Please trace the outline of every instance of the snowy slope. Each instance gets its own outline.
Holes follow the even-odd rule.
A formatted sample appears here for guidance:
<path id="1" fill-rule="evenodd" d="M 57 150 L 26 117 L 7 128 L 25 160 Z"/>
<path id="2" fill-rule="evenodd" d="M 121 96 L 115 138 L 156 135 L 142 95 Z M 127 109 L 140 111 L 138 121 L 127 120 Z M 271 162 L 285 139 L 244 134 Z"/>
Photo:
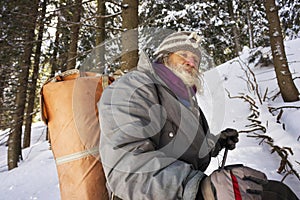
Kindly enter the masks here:
<path id="1" fill-rule="evenodd" d="M 246 48 L 240 57 L 221 65 L 205 74 L 205 81 L 211 84 L 205 91 L 209 91 L 198 98 L 209 119 L 213 132 L 217 132 L 227 127 L 233 127 L 240 131 L 252 129 L 246 126 L 252 123 L 247 118 L 251 113 L 250 108 L 250 104 L 239 98 L 228 98 L 228 92 L 231 97 L 249 95 L 256 103 L 260 116 L 256 119 L 262 122 L 260 123 L 267 128 L 265 135 L 262 131 L 256 131 L 257 134 L 262 134 L 270 137 L 274 139 L 273 144 L 282 147 L 290 147 L 293 151 L 294 155 L 289 154 L 288 159 L 292 164 L 295 170 L 300 174 L 300 122 L 300 109 L 291 108 L 285 109 L 279 123 L 277 123 L 277 117 L 279 111 L 273 112 L 274 116 L 269 112 L 269 107 L 277 108 L 284 106 L 291 106 L 300 107 L 300 102 L 288 103 L 284 103 L 280 97 L 276 98 L 274 101 L 270 99 L 279 91 L 274 70 L 272 67 L 255 67 L 249 64 L 249 68 L 255 73 L 255 77 L 259 86 L 258 90 L 262 97 L 268 87 L 268 91 L 266 101 L 260 104 L 257 96 L 247 83 L 247 78 L 245 74 L 246 62 L 251 51 Z M 257 138 L 247 136 L 253 136 L 253 133 L 240 133 L 240 140 L 235 150 L 229 152 L 226 164 L 232 164 L 241 163 L 248 166 L 265 172 L 269 179 L 282 180 L 286 173 L 277 173 L 281 160 L 277 153 L 271 154 L 271 147 L 267 144 L 263 142 L 259 145 L 262 140 Z M 299 77 L 300 69 L 300 39 L 286 42 L 286 49 L 291 72 L 293 73 L 293 77 Z M 288 175 L 283 182 L 291 187 L 298 197 L 300 197 L 300 180 L 294 175 Z M 211 164 L 207 170 L 208 174 L 220 166 L 223 154 L 221 153 Z M 300 90 L 300 79 L 296 79 L 295 83 Z M 271 49 L 262 49 L 263 52 L 267 52 Z M 218 122 L 217 127 L 214 123 L 214 120 Z M 285 130 L 282 129 L 284 123 Z M 217 93 L 214 89 L 218 89 Z M 213 98 L 217 95 L 217 99 Z M 206 102 L 210 102 L 208 106 Z M 211 108 L 218 107 L 215 109 Z"/>
<path id="2" fill-rule="evenodd" d="M 267 128 L 265 135 L 272 137 L 274 140 L 273 145 L 290 147 L 293 151 L 294 155 L 289 155 L 288 160 L 293 164 L 293 168 L 300 173 L 300 165 L 294 161 L 300 162 L 300 143 L 299 139 L 300 133 L 300 110 L 292 108 L 284 110 L 279 125 L 276 118 L 279 112 L 273 112 L 274 116 L 269 112 L 268 107 L 295 106 L 300 106 L 300 102 L 290 103 L 283 103 L 279 97 L 274 100 L 268 99 L 260 104 L 256 95 L 249 87 L 246 81 L 245 71 L 246 67 L 243 63 L 248 59 L 251 50 L 245 49 L 241 56 L 205 73 L 205 90 L 203 94 L 198 97 L 199 102 L 207 117 L 213 132 L 217 133 L 221 130 L 227 127 L 232 127 L 242 131 L 248 130 L 250 122 L 247 118 L 251 112 L 249 104 L 240 98 L 229 98 L 226 89 L 231 96 L 240 96 L 247 93 L 256 103 L 260 114 L 257 119 Z M 24 160 L 19 163 L 19 167 L 11 171 L 7 171 L 6 162 L 6 158 L 7 147 L 0 145 L 0 200 L 14 200 L 18 199 L 22 200 L 33 199 L 52 200 L 59 199 L 59 186 L 56 171 L 55 162 L 47 141 L 45 141 L 45 127 L 41 122 L 34 125 L 33 129 L 32 146 L 23 151 Z M 251 133 L 241 133 L 239 142 L 236 149 L 229 152 L 226 164 L 240 163 L 260 170 L 266 173 L 269 179 L 281 180 L 285 173 L 276 173 L 280 163 L 280 158 L 276 153 L 270 154 L 271 149 L 269 145 L 265 143 L 259 144 L 261 140 L 246 136 Z M 267 87 L 269 91 L 267 97 L 273 97 L 278 91 L 274 70 L 270 67 L 256 67 L 249 65 L 250 69 L 254 72 L 259 86 L 259 91 L 263 95 Z M 286 42 L 286 49 L 291 70 L 295 77 L 299 76 L 300 70 L 300 39 Z M 288 175 L 283 182 L 291 187 L 294 192 L 300 197 L 300 180 L 293 175 Z M 218 168 L 222 160 L 222 151 L 217 158 L 212 160 L 211 164 L 207 170 L 207 174 Z M 295 79 L 297 86 L 300 90 L 300 79 Z M 269 49 L 261 49 L 266 53 Z M 257 131 L 260 135 L 263 132 Z M 285 130 L 282 129 L 284 123 Z"/>
<path id="3" fill-rule="evenodd" d="M 46 135 L 46 128 L 42 121 L 33 125 L 33 129 L 31 143 L 31 147 L 27 148 L 23 151 L 23 156 L 24 160 L 19 163 L 19 167 L 14 169 L 10 171 L 7 171 L 6 161 L 7 157 L 6 150 L 7 152 L 7 147 L 3 146 L 0 146 L 0 153 L 1 151 L 0 160 L 0 200 L 24 200 L 35 199 L 50 200 L 59 199 L 59 188 L 58 181 L 55 164 L 51 150 L 49 150 L 49 145 L 47 141 L 45 141 Z"/>

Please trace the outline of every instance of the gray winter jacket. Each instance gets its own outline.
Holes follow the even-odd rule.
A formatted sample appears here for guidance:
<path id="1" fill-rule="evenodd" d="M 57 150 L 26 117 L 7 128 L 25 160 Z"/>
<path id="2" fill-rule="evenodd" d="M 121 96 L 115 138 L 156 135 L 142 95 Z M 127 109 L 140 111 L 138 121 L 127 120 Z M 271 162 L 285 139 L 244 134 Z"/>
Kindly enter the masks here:
<path id="1" fill-rule="evenodd" d="M 203 172 L 210 163 L 210 152 L 213 145 L 206 120 L 204 116 L 195 101 L 191 100 L 192 104 L 189 108 L 183 105 L 170 90 L 159 77 L 155 74 L 151 64 L 143 55 L 140 59 L 137 70 L 128 73 L 105 89 L 98 106 L 100 120 L 101 132 L 100 155 L 107 181 L 108 190 L 112 191 L 118 197 L 125 200 L 140 200 L 149 199 L 154 200 L 183 199 L 190 200 L 195 199 L 201 179 L 205 176 Z"/>

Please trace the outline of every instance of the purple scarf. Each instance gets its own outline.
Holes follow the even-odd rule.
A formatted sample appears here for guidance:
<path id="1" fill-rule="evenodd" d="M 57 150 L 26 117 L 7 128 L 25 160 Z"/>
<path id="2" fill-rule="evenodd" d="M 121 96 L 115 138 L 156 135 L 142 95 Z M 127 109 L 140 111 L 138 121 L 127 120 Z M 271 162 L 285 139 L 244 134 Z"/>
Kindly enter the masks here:
<path id="1" fill-rule="evenodd" d="M 185 85 L 181 79 L 177 76 L 168 68 L 164 65 L 159 63 L 153 63 L 153 66 L 154 70 L 158 76 L 162 79 L 171 90 L 171 91 L 175 93 L 175 95 L 180 99 L 189 101 L 189 96 L 186 85 Z M 195 86 L 191 88 L 191 95 L 194 96 L 196 92 L 196 88 Z"/>

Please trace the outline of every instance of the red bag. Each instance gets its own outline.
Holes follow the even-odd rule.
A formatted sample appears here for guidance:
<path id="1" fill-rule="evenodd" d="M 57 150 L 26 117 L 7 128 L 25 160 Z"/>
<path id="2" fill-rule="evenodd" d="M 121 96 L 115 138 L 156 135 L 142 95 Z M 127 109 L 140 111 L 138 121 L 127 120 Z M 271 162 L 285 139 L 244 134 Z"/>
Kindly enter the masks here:
<path id="1" fill-rule="evenodd" d="M 56 163 L 58 173 L 61 196 L 62 200 L 76 199 L 93 200 L 104 200 L 108 199 L 108 194 L 105 185 L 106 181 L 99 155 L 100 126 L 98 119 L 98 113 L 96 104 L 99 100 L 104 88 L 113 81 L 113 77 L 101 76 L 95 73 L 80 73 L 79 70 L 69 70 L 51 79 L 44 84 L 41 91 L 41 108 L 43 121 L 47 124 L 49 132 L 51 146 Z"/>

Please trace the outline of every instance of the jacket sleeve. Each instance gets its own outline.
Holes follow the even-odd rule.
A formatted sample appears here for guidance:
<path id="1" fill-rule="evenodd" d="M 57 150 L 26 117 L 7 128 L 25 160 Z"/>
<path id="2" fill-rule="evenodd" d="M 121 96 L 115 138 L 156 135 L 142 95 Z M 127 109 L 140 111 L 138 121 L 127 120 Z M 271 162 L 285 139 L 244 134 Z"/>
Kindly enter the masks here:
<path id="1" fill-rule="evenodd" d="M 191 165 L 164 154 L 163 152 L 156 149 L 154 144 L 150 138 L 160 132 L 165 120 L 165 112 L 158 102 L 158 98 L 151 79 L 142 73 L 134 72 L 125 76 L 105 89 L 98 106 L 101 130 L 100 145 L 100 154 L 109 189 L 122 199 L 126 200 L 157 199 L 195 199 L 201 179 L 205 176 L 203 172 L 193 169 Z"/>

